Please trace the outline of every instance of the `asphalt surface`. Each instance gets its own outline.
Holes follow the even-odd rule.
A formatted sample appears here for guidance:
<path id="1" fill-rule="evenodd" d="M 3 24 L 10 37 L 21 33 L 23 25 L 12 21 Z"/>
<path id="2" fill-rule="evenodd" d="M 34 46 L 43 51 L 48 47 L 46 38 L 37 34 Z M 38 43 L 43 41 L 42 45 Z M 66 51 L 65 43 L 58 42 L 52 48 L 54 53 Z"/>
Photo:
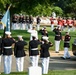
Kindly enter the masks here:
<path id="1" fill-rule="evenodd" d="M 51 55 L 50 59 L 49 70 L 75 70 L 76 68 L 76 56 L 73 56 L 71 51 L 70 53 L 71 57 L 71 59 L 65 59 L 67 60 L 61 59 L 61 57 L 63 54 L 63 52 L 55 53 L 56 52 L 51 52 L 50 55 Z M 24 60 L 25 60 L 24 63 L 24 71 L 28 71 L 28 67 L 30 67 L 31 66 L 29 56 L 26 56 Z M 16 72 L 16 60 L 14 56 L 12 56 L 12 72 Z M 0 67 L 0 72 L 3 72 L 3 56 L 2 59 Z M 41 66 L 41 59 L 39 59 L 39 66 Z"/>

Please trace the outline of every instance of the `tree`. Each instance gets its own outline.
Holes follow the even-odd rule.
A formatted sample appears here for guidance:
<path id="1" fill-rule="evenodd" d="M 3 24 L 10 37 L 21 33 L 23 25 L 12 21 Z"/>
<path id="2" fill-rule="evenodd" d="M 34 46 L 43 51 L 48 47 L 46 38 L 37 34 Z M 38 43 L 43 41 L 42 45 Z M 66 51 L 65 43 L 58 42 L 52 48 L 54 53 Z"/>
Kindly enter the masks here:
<path id="1" fill-rule="evenodd" d="M 30 15 L 31 14 L 36 16 L 37 15 L 42 15 L 46 16 L 51 14 L 53 10 L 54 11 L 58 14 L 56 15 L 60 15 L 65 14 L 66 17 L 66 15 L 71 16 L 75 16 L 76 10 L 75 12 L 76 8 L 76 0 L 64 0 L 66 1 L 62 0 L 0 0 L 0 12 L 3 13 L 6 11 L 6 5 L 8 4 L 12 4 L 10 11 L 11 11 L 11 14 L 18 13 L 18 14 L 21 13 Z"/>
<path id="2" fill-rule="evenodd" d="M 52 8 L 52 12 L 54 12 L 58 15 L 56 16 L 62 16 L 63 14 L 63 10 L 59 7 L 57 6 Z"/>
<path id="3" fill-rule="evenodd" d="M 71 0 L 71 3 L 68 4 L 65 10 L 65 14 L 66 12 L 68 17 L 69 16 L 76 17 L 76 1 L 75 0 Z M 75 1 L 75 2 L 74 3 L 74 1 Z"/>

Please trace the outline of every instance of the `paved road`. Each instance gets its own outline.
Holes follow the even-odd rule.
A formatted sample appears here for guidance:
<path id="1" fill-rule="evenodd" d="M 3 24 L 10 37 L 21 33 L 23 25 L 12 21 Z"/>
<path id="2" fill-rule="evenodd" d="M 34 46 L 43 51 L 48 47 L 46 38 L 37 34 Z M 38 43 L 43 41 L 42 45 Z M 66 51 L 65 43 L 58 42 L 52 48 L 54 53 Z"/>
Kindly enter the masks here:
<path id="1" fill-rule="evenodd" d="M 72 53 L 70 53 L 71 55 L 71 59 L 64 60 L 60 58 L 63 54 L 63 52 L 61 52 L 57 54 L 55 52 L 51 52 L 51 53 L 50 61 L 49 70 L 69 70 L 76 69 L 76 57 L 72 55 Z M 24 67 L 24 71 L 28 71 L 28 67 L 30 66 L 30 61 L 29 56 L 26 56 L 25 58 Z M 15 57 L 13 55 L 12 60 L 13 58 L 12 65 L 12 72 L 15 72 L 16 70 L 16 66 Z M 3 59 L 1 63 L 0 71 L 3 72 Z M 41 66 L 41 60 L 39 60 L 39 66 Z"/>
<path id="2" fill-rule="evenodd" d="M 49 69 L 52 70 L 69 70 L 76 69 L 76 57 L 73 57 L 72 55 L 71 59 L 65 60 L 64 60 L 59 57 L 52 57 L 50 60 L 50 65 Z"/>
<path id="3" fill-rule="evenodd" d="M 30 66 L 30 61 L 28 56 L 27 56 L 23 59 L 25 60 L 24 63 L 24 71 L 27 71 L 29 66 Z M 12 72 L 16 72 L 16 60 L 14 56 L 12 56 Z M 3 72 L 3 56 L 2 58 L 0 71 Z"/>

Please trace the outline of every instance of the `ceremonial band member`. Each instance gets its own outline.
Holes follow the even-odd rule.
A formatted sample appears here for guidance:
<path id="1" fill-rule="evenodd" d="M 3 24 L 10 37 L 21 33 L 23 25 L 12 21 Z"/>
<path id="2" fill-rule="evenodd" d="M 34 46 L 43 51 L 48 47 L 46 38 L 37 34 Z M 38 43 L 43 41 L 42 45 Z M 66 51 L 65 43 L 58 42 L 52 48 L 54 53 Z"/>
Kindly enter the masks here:
<path id="1" fill-rule="evenodd" d="M 67 20 L 68 27 L 68 31 L 69 33 L 72 29 L 73 25 L 73 21 L 70 16 Z"/>
<path id="2" fill-rule="evenodd" d="M 39 16 L 36 18 L 37 24 L 37 30 L 41 29 L 40 28 L 40 22 L 41 20 Z"/>
<path id="3" fill-rule="evenodd" d="M 27 14 L 25 18 L 26 26 L 26 30 L 30 29 L 29 22 L 29 16 Z"/>
<path id="4" fill-rule="evenodd" d="M 11 71 L 12 58 L 12 53 L 13 55 L 12 48 L 12 44 L 16 42 L 15 41 L 12 37 L 11 39 L 10 33 L 11 35 L 11 32 L 7 31 L 5 32 L 6 36 L 2 41 L 2 49 L 4 61 L 4 72 L 5 74 L 9 74 Z"/>
<path id="5" fill-rule="evenodd" d="M 59 17 L 58 22 L 58 26 L 59 26 L 62 31 L 63 29 L 63 21 L 61 17 Z"/>
<path id="6" fill-rule="evenodd" d="M 73 31 L 75 31 L 76 29 L 76 19 L 74 17 L 73 19 Z"/>
<path id="7" fill-rule="evenodd" d="M 21 30 L 25 30 L 25 20 L 24 15 L 21 14 L 19 18 L 19 26 Z"/>
<path id="8" fill-rule="evenodd" d="M 55 32 L 55 52 L 58 53 L 59 53 L 60 40 L 62 39 L 61 31 L 59 27 L 56 28 L 52 31 Z"/>
<path id="9" fill-rule="evenodd" d="M 17 68 L 16 66 L 17 70 L 18 71 L 20 72 L 23 71 L 23 66 L 24 60 L 24 56 L 26 56 L 24 49 L 24 46 L 28 44 L 24 41 L 23 40 L 22 36 L 19 35 L 18 38 L 18 40 L 15 44 L 14 50 L 14 54 L 16 58 L 16 62 Z"/>
<path id="10" fill-rule="evenodd" d="M 63 30 L 65 31 L 67 27 L 67 21 L 65 17 L 64 16 L 62 22 L 63 20 Z"/>
<path id="11" fill-rule="evenodd" d="M 40 56 L 42 59 L 42 72 L 43 74 L 47 74 L 48 73 L 49 63 L 50 55 L 49 51 L 49 47 L 50 47 L 54 45 L 50 42 L 46 42 L 48 41 L 48 38 L 44 37 L 43 36 L 44 43 L 41 45 Z"/>
<path id="12" fill-rule="evenodd" d="M 56 20 L 57 19 L 52 17 L 50 20 L 51 22 L 51 31 L 53 31 Z"/>
<path id="13" fill-rule="evenodd" d="M 40 41 L 36 40 L 36 37 L 34 36 L 32 36 L 33 41 L 32 39 L 29 43 L 29 53 L 30 59 L 32 66 L 38 66 L 38 62 L 39 56 L 38 46 L 40 43 Z"/>
<path id="14" fill-rule="evenodd" d="M 12 29 L 14 30 L 19 29 L 18 23 L 19 17 L 17 14 L 14 14 L 12 20 Z"/>
<path id="15" fill-rule="evenodd" d="M 71 58 L 70 57 L 70 55 L 68 51 L 68 50 L 70 46 L 70 42 L 71 36 L 70 37 L 69 32 L 66 32 L 65 38 L 64 41 L 64 56 L 60 58 L 67 59 Z"/>
<path id="16" fill-rule="evenodd" d="M 34 22 L 32 15 L 29 16 L 29 21 L 30 29 L 32 29 L 33 25 L 33 20 Z"/>

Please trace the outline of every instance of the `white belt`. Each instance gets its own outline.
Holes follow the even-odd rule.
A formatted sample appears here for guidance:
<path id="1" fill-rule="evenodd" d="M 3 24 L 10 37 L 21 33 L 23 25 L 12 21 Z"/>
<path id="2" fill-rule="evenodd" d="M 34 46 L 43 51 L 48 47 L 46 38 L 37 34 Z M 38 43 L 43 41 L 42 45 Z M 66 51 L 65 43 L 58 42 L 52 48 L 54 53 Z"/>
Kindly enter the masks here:
<path id="1" fill-rule="evenodd" d="M 69 41 L 65 41 L 65 43 L 69 43 Z"/>
<path id="2" fill-rule="evenodd" d="M 59 36 L 61 35 L 57 35 L 55 36 Z"/>
<path id="3" fill-rule="evenodd" d="M 68 24 L 63 24 L 66 25 Z"/>
<path id="4" fill-rule="evenodd" d="M 30 50 L 37 50 L 39 48 L 33 48 Z"/>
<path id="5" fill-rule="evenodd" d="M 6 49 L 13 48 L 10 46 L 8 47 L 3 47 Z"/>
<path id="6" fill-rule="evenodd" d="M 70 24 L 68 25 L 72 26 L 72 24 Z"/>

